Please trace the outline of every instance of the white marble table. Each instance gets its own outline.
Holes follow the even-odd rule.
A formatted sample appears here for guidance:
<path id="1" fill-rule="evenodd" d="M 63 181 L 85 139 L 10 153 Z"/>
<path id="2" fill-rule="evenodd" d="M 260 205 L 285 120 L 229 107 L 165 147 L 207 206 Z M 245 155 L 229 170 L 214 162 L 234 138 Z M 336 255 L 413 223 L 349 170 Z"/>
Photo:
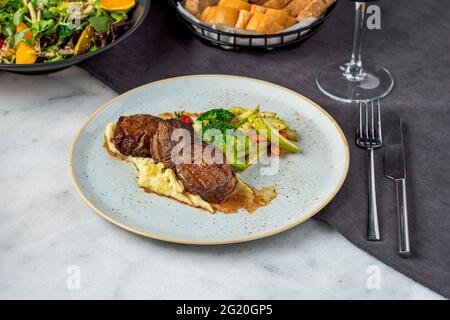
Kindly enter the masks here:
<path id="1" fill-rule="evenodd" d="M 442 297 L 397 272 L 357 248 L 328 226 L 312 220 L 282 234 L 246 244 L 211 247 L 199 247 L 164 243 L 134 235 L 116 227 L 95 214 L 80 198 L 72 185 L 68 164 L 68 154 L 73 137 L 89 115 L 101 105 L 117 94 L 78 67 L 73 67 L 62 72 L 46 76 L 22 76 L 0 72 L 0 168 L 0 298 L 101 299 L 117 298 L 160 299 L 349 299 L 441 299 Z M 379 285 L 373 281 L 375 276 L 380 279 Z"/>

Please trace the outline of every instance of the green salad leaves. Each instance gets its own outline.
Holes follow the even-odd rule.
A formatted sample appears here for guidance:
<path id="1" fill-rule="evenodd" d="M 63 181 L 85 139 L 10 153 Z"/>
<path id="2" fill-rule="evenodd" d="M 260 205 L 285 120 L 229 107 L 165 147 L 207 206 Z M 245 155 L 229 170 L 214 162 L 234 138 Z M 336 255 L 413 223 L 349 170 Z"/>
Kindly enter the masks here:
<path id="1" fill-rule="evenodd" d="M 74 1 L 52 0 L 0 0 L 0 63 L 30 63 L 55 61 L 64 59 L 91 51 L 95 51 L 114 41 L 129 28 L 128 10 L 111 10 L 107 11 L 102 8 L 101 0 L 82 0 Z M 86 32 L 90 39 L 82 39 L 83 43 L 79 44 L 82 33 L 88 28 L 92 28 L 94 32 Z"/>

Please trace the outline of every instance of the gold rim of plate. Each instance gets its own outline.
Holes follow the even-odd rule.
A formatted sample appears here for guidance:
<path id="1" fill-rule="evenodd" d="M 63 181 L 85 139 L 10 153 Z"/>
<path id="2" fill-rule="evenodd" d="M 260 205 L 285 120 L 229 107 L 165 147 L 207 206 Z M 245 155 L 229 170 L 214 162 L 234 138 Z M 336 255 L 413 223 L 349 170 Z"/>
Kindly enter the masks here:
<path id="1" fill-rule="evenodd" d="M 69 164 L 71 177 L 77 191 L 85 202 L 99 215 L 110 222 L 126 230 L 139 235 L 154 239 L 173 243 L 201 245 L 211 245 L 230 244 L 251 241 L 271 236 L 288 230 L 304 222 L 322 210 L 335 196 L 341 188 L 345 180 L 348 173 L 350 158 L 349 148 L 347 140 L 341 128 L 331 115 L 327 113 L 324 109 L 311 100 L 296 92 L 288 88 L 265 81 L 248 77 L 216 74 L 203 74 L 199 75 L 194 75 L 173 77 L 148 83 L 130 90 L 112 99 L 100 107 L 92 114 L 78 131 L 72 143 L 69 156 Z M 345 148 L 345 161 L 343 173 L 333 191 L 316 209 L 309 212 L 304 216 L 283 227 L 276 228 L 270 231 L 256 234 L 251 236 L 238 238 L 227 240 L 186 240 L 168 237 L 155 233 L 138 230 L 124 224 L 112 218 L 95 206 L 82 191 L 78 183 L 74 173 L 73 160 L 75 146 L 82 132 L 97 114 L 110 106 L 116 101 L 121 99 L 125 96 L 130 94 L 143 88 L 157 85 L 181 79 L 198 78 L 206 78 L 208 77 L 221 77 L 239 79 L 256 82 L 276 88 L 295 95 L 313 106 L 323 113 L 334 125 L 338 131 Z"/>

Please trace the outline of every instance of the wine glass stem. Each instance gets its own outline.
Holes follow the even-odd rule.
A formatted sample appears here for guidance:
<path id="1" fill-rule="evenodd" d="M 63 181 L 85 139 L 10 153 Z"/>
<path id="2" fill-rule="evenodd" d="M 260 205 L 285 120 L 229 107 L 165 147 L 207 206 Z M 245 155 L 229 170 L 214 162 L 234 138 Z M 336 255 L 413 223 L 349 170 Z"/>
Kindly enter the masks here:
<path id="1" fill-rule="evenodd" d="M 362 62 L 361 57 L 361 53 L 362 35 L 364 24 L 364 19 L 366 7 L 366 2 L 355 2 L 355 9 L 356 7 L 355 15 L 354 36 L 352 53 L 350 62 L 346 64 L 344 75 L 348 80 L 353 81 L 361 81 L 366 75 L 363 70 Z"/>

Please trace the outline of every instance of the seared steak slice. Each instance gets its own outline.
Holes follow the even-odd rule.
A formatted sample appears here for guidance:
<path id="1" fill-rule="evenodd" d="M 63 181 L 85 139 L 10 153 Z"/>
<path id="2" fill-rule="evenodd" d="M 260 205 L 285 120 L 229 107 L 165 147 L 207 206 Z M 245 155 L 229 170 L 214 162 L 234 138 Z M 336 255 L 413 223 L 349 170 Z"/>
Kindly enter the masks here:
<path id="1" fill-rule="evenodd" d="M 225 201 L 235 192 L 237 184 L 237 180 L 233 171 L 229 164 L 208 164 L 203 162 L 199 164 L 177 164 L 175 168 L 177 174 L 188 192 L 199 195 L 204 200 L 211 203 L 221 203 Z"/>
<path id="2" fill-rule="evenodd" d="M 181 139 L 177 141 L 172 141 L 172 135 L 175 130 L 181 128 L 186 129 L 190 135 L 190 142 L 186 141 L 187 145 L 192 144 L 194 139 L 194 131 L 191 125 L 186 124 L 181 122 L 174 119 L 170 119 L 168 120 L 164 120 L 159 123 L 157 130 L 152 140 L 151 148 L 152 158 L 157 162 L 162 162 L 165 166 L 165 167 L 173 169 L 175 166 L 174 162 L 171 156 L 172 149 L 181 141 L 186 142 Z"/>
<path id="3" fill-rule="evenodd" d="M 117 149 L 124 155 L 128 156 L 128 155 L 140 157 L 151 157 L 151 144 L 152 138 L 156 132 L 158 125 L 162 120 L 161 118 L 144 114 L 137 114 L 139 115 L 123 116 L 120 117 L 117 123 L 113 138 L 113 141 Z"/>
<path id="4" fill-rule="evenodd" d="M 202 154 L 206 146 L 194 131 L 191 125 L 184 124 L 176 120 L 171 119 L 166 121 L 161 121 L 155 134 L 152 141 L 151 151 L 153 159 L 157 162 L 162 162 L 168 168 L 173 168 L 188 192 L 198 195 L 204 200 L 213 203 L 222 203 L 227 199 L 235 192 L 237 181 L 235 174 L 230 165 L 226 164 L 224 156 L 220 163 L 213 163 L 209 154 Z M 172 150 L 181 141 L 172 141 L 172 134 L 176 128 L 182 128 L 187 129 L 191 137 L 190 142 L 191 154 L 176 154 L 181 157 L 187 156 L 187 158 L 172 159 Z M 212 158 L 217 152 L 222 153 L 219 149 L 210 145 Z M 198 141 L 202 147 L 197 150 L 194 147 L 194 141 Z M 184 143 L 188 142 L 183 140 Z"/>

